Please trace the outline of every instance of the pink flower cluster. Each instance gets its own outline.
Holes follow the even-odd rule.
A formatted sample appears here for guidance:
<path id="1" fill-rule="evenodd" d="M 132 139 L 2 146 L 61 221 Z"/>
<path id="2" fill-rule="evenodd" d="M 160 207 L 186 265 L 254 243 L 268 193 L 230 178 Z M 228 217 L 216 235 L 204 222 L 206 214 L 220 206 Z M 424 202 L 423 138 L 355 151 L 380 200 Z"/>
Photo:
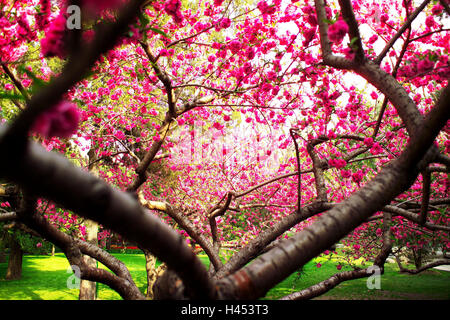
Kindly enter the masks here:
<path id="1" fill-rule="evenodd" d="M 264 15 L 270 15 L 275 13 L 276 11 L 276 9 L 274 5 L 268 5 L 266 1 L 260 1 L 257 5 L 257 7 L 261 12 Z"/>
<path id="2" fill-rule="evenodd" d="M 403 77 L 409 78 L 414 77 L 417 75 L 420 75 L 430 71 L 434 69 L 435 63 L 427 58 L 420 60 L 415 59 L 417 60 L 410 61 L 411 63 L 406 65 L 399 69 L 398 74 L 398 76 Z"/>
<path id="3" fill-rule="evenodd" d="M 40 30 L 45 30 L 48 24 L 48 20 L 50 13 L 51 9 L 51 5 L 50 0 L 40 0 L 40 10 L 38 14 L 36 16 L 36 25 L 39 31 Z"/>
<path id="4" fill-rule="evenodd" d="M 180 24 L 183 20 L 183 16 L 180 11 L 181 7 L 181 1 L 179 0 L 167 0 L 164 5 L 164 9 L 167 14 L 171 15 L 173 19 L 176 24 Z"/>
<path id="5" fill-rule="evenodd" d="M 364 176 L 364 174 L 362 170 L 358 170 L 358 171 L 353 173 L 352 175 L 352 179 L 355 183 L 359 184 L 362 180 Z"/>
<path id="6" fill-rule="evenodd" d="M 86 9 L 91 13 L 97 15 L 104 10 L 109 9 L 117 8 L 118 6 L 121 2 L 121 0 L 82 0 L 81 2 L 82 6 Z"/>
<path id="7" fill-rule="evenodd" d="M 335 43 L 340 43 L 348 32 L 348 26 L 346 22 L 342 19 L 340 19 L 337 21 L 329 27 L 328 32 L 328 36 L 330 40 L 331 41 Z"/>
<path id="8" fill-rule="evenodd" d="M 343 159 L 331 159 L 328 161 L 328 165 L 331 167 L 334 167 L 338 169 L 340 169 L 346 166 L 347 164 L 347 162 Z"/>
<path id="9" fill-rule="evenodd" d="M 45 37 L 41 41 L 42 53 L 44 57 L 58 57 L 64 59 L 67 54 L 65 44 L 66 22 L 66 18 L 61 14 L 49 25 L 45 32 Z"/>
<path id="10" fill-rule="evenodd" d="M 63 101 L 46 111 L 37 118 L 33 126 L 32 130 L 37 133 L 49 138 L 54 137 L 69 137 L 77 131 L 80 115 L 76 104 L 67 101 Z"/>

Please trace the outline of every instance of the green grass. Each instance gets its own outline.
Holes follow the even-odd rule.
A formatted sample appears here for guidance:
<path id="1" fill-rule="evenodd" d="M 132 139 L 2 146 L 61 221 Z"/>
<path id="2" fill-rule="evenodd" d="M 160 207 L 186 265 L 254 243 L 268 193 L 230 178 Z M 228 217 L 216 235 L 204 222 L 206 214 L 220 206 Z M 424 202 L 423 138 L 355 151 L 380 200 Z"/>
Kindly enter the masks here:
<path id="1" fill-rule="evenodd" d="M 341 299 L 350 300 L 354 299 L 363 300 L 394 300 L 398 299 L 407 300 L 423 300 L 427 299 L 434 300 L 446 300 L 450 299 L 450 272 L 433 269 L 425 271 L 417 275 L 401 274 L 396 264 L 386 264 L 384 273 L 381 277 L 379 290 L 375 289 L 370 290 L 367 286 L 367 278 L 357 279 L 343 282 L 336 287 L 316 299 Z M 317 283 L 322 281 L 339 272 L 336 268 L 336 261 L 321 261 L 322 266 L 318 269 L 315 262 L 311 262 L 304 266 L 303 274 L 294 273 L 267 293 L 266 299 L 278 299 L 291 293 L 305 289 Z M 351 267 L 344 267 L 340 271 L 352 270 Z"/>
<path id="2" fill-rule="evenodd" d="M 368 290 L 366 284 L 367 278 L 344 282 L 318 299 L 450 299 L 450 272 L 441 271 L 433 269 L 417 275 L 398 274 L 396 265 L 387 264 L 385 273 L 381 278 L 381 290 Z M 23 261 L 23 271 L 21 280 L 6 281 L 5 278 L 7 263 L 0 263 L 0 300 L 78 300 L 78 289 L 68 289 L 66 283 L 71 273 L 68 273 L 69 263 L 63 254 L 57 254 L 53 257 L 26 255 Z M 300 278 L 296 272 L 268 292 L 266 299 L 277 299 L 291 293 L 308 287 L 329 277 L 337 272 L 335 260 L 320 260 L 322 267 L 317 269 L 315 262 L 311 262 L 305 265 L 303 273 Z M 142 292 L 145 292 L 146 283 L 145 260 L 143 254 L 113 254 L 126 264 L 136 284 Z M 118 294 L 105 285 L 99 284 L 98 291 L 99 299 L 106 300 L 112 300 L 121 299 Z M 209 260 L 204 256 L 199 257 L 207 266 Z M 351 270 L 348 266 L 341 270 Z"/>

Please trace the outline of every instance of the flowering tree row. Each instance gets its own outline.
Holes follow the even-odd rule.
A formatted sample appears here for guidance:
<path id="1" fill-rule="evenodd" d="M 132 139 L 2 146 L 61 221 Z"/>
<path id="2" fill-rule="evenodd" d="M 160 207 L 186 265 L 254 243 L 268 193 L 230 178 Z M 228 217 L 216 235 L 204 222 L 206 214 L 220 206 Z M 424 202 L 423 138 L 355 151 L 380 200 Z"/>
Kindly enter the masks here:
<path id="1" fill-rule="evenodd" d="M 306 263 L 342 241 L 349 260 L 362 257 L 382 269 L 388 256 L 407 250 L 417 256 L 429 249 L 443 250 L 443 258 L 430 263 L 418 260 L 412 274 L 448 262 L 449 145 L 449 30 L 445 27 L 450 13 L 448 1 L 385 1 L 381 3 L 362 1 L 272 1 L 246 2 L 224 1 L 57 1 L 0 1 L 1 112 L 0 146 L 6 156 L 1 158 L 2 194 L 14 200 L 2 202 L 0 221 L 15 221 L 15 227 L 24 226 L 62 249 L 72 265 L 80 267 L 82 279 L 105 283 L 127 299 L 144 299 L 124 265 L 99 247 L 112 231 L 137 244 L 148 256 L 154 255 L 169 267 L 153 287 L 156 298 L 252 299 L 264 296 L 267 291 Z M 336 276 L 304 291 L 291 294 L 285 299 L 303 299 L 317 296 L 343 281 L 371 275 L 367 268 L 341 272 L 339 264 Z M 194 244 L 206 252 L 212 264 L 207 271 L 193 251 Z M 220 258 L 221 247 L 232 244 L 237 250 L 224 264 Z M 113 273 L 98 268 L 83 257 L 88 256 L 106 265 Z"/>

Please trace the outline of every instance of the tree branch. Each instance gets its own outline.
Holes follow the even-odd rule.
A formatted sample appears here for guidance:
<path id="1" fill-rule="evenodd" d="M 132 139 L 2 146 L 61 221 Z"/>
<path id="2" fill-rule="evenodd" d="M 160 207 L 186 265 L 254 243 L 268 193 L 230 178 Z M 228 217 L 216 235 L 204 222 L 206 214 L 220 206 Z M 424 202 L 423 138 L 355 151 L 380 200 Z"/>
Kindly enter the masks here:
<path id="1" fill-rule="evenodd" d="M 0 222 L 4 222 L 12 220 L 16 220 L 18 217 L 16 213 L 14 212 L 8 212 L 10 213 L 6 213 L 0 214 Z"/>
<path id="2" fill-rule="evenodd" d="M 233 274 L 218 281 L 219 293 L 222 298 L 232 299 L 249 299 L 264 296 L 267 291 L 318 254 L 324 251 L 362 223 L 375 212 L 380 210 L 399 194 L 408 188 L 415 180 L 419 172 L 435 157 L 427 152 L 436 137 L 450 116 L 450 90 L 448 85 L 443 92 L 436 106 L 430 111 L 415 137 L 411 139 L 406 148 L 398 158 L 390 162 L 379 172 L 377 176 L 348 198 L 332 208 L 325 214 L 320 217 L 311 225 L 270 251 L 255 259 L 252 263 Z"/>
<path id="3" fill-rule="evenodd" d="M 158 219 L 144 210 L 139 203 L 131 194 L 114 189 L 102 180 L 73 166 L 68 160 L 61 155 L 46 151 L 40 146 L 34 143 L 29 143 L 23 153 L 13 156 L 0 158 L 0 175 L 19 185 L 26 191 L 37 196 L 50 199 L 64 207 L 82 216 L 95 221 L 133 241 L 151 252 L 175 271 L 184 282 L 192 297 L 211 297 L 214 293 L 214 288 L 208 277 L 207 271 L 201 262 L 184 242 L 181 236 Z M 0 126 L 0 142 L 4 134 L 5 128 Z"/>
<path id="4" fill-rule="evenodd" d="M 139 192 L 138 195 L 139 202 L 145 207 L 151 210 L 155 210 L 159 211 L 164 212 L 172 218 L 181 228 L 187 232 L 190 237 L 200 245 L 208 256 L 215 269 L 215 270 L 219 270 L 223 264 L 218 254 L 214 249 L 210 242 L 202 235 L 192 223 L 183 213 L 183 212 L 173 207 L 169 204 L 165 202 L 156 201 L 152 201 L 146 200 L 142 192 Z"/>
<path id="5" fill-rule="evenodd" d="M 385 47 L 375 60 L 374 62 L 379 66 L 386 55 L 395 43 L 401 36 L 405 31 L 406 29 L 410 28 L 411 24 L 416 18 L 423 9 L 427 6 L 430 1 L 431 0 L 425 0 L 408 18 L 402 26 L 386 45 Z"/>

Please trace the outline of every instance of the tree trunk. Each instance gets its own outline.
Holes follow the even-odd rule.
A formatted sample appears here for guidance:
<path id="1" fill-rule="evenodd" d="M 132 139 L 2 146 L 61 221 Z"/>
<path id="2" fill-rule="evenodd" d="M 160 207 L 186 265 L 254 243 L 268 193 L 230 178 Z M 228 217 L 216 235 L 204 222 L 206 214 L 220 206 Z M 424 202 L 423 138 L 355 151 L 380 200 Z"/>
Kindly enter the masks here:
<path id="1" fill-rule="evenodd" d="M 143 251 L 145 255 L 146 262 L 147 280 L 147 288 L 146 297 L 151 300 L 154 299 L 154 295 L 153 286 L 158 278 L 160 276 L 161 276 L 166 269 L 166 265 L 165 264 L 161 264 L 157 269 L 156 266 L 156 257 L 155 257 L 147 250 L 143 250 Z"/>
<path id="2" fill-rule="evenodd" d="M 96 295 L 96 291 L 97 283 L 86 280 L 80 280 L 80 287 L 79 300 L 96 300 L 97 296 Z M 87 220 L 84 224 L 86 227 L 86 241 L 95 245 L 98 245 L 98 240 L 97 236 L 98 230 L 98 224 L 91 220 Z M 89 256 L 83 256 L 83 260 L 84 260 L 86 264 L 92 267 L 97 267 L 97 261 Z"/>
<path id="3" fill-rule="evenodd" d="M 2 263 L 6 262 L 6 256 L 5 249 L 4 238 L 0 238 L 0 263 Z"/>
<path id="4" fill-rule="evenodd" d="M 80 287 L 79 300 L 96 300 L 97 297 L 96 294 L 97 283 L 86 280 L 80 280 Z M 92 244 L 98 245 L 98 224 L 91 220 L 86 220 L 84 224 L 86 228 L 86 241 Z M 97 159 L 94 149 L 90 149 L 88 153 L 89 170 L 94 176 L 98 176 L 98 164 L 92 162 Z M 86 264 L 92 267 L 97 267 L 97 261 L 89 256 L 83 256 L 83 259 Z"/>
<path id="5" fill-rule="evenodd" d="M 22 270 L 22 262 L 23 252 L 20 245 L 15 239 L 11 239 L 10 244 L 10 250 L 8 266 L 6 274 L 6 280 L 14 280 L 19 279 L 21 278 Z"/>

